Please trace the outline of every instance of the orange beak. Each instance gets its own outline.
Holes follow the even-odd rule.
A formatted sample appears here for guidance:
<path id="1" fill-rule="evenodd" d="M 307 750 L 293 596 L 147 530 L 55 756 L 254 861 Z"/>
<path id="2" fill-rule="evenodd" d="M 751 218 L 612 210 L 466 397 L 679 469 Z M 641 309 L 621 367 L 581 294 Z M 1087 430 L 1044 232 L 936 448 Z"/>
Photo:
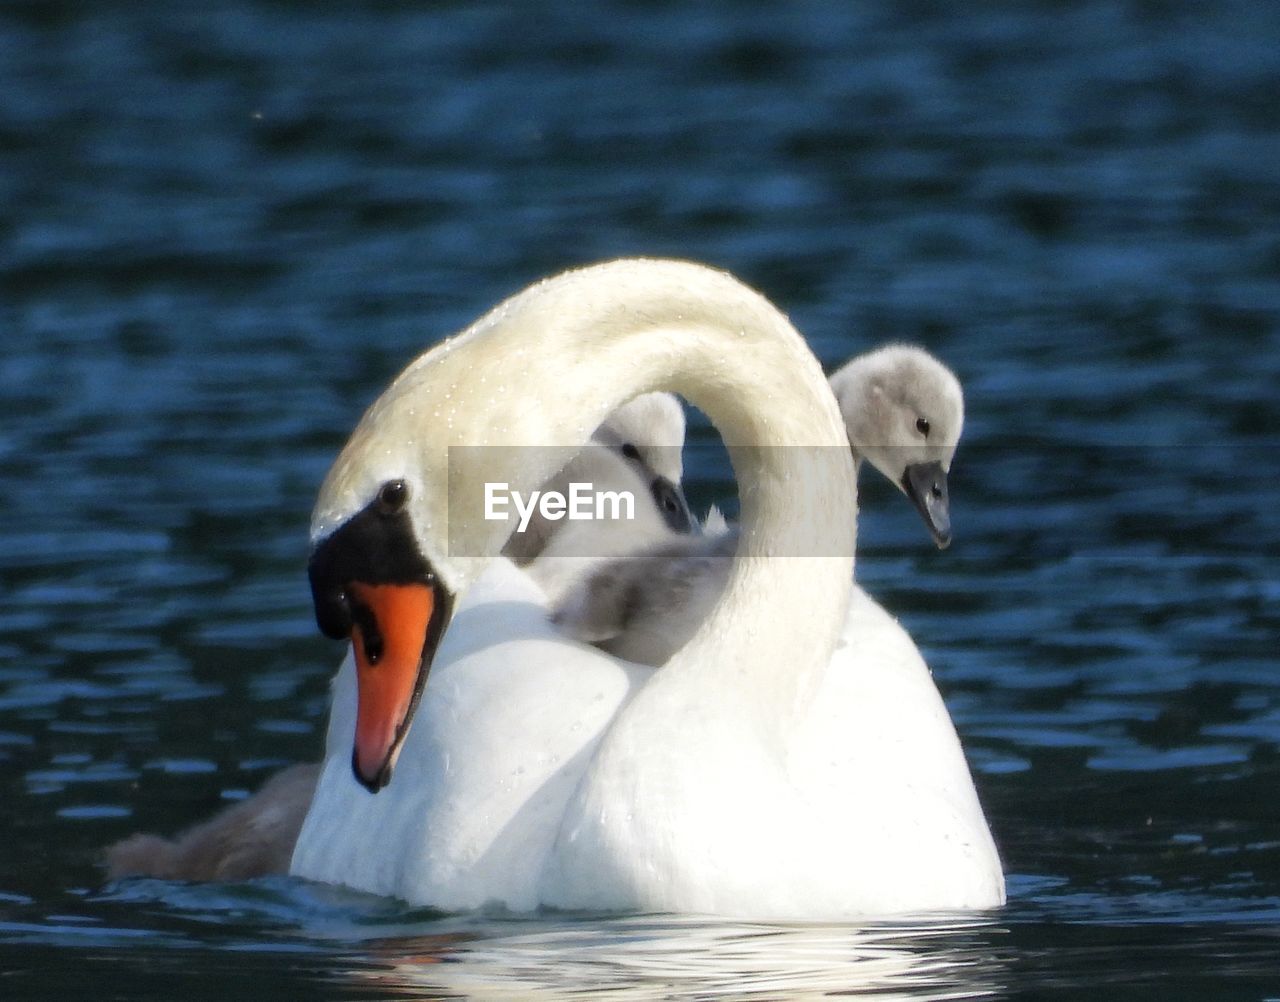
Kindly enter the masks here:
<path id="1" fill-rule="evenodd" d="M 387 783 L 428 673 L 422 662 L 437 605 L 434 588 L 422 583 L 371 585 L 352 581 L 349 588 L 353 604 L 352 642 L 357 670 L 358 702 L 353 754 L 353 768 L 359 781 L 374 793 Z"/>

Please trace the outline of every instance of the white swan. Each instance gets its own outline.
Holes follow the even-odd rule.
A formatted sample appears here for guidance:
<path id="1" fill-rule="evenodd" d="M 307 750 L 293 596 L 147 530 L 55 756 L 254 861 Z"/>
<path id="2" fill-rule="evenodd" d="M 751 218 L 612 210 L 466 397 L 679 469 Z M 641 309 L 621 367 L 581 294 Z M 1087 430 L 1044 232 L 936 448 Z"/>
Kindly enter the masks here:
<path id="1" fill-rule="evenodd" d="M 632 546 L 578 574 L 553 594 L 553 621 L 570 636 L 632 661 L 657 666 L 665 663 L 693 634 L 724 591 L 737 535 L 727 527 L 694 535 L 648 533 L 651 547 Z M 909 345 L 890 345 L 853 357 L 829 379 L 837 398 L 857 469 L 867 460 L 915 504 L 938 547 L 947 547 L 951 538 L 947 477 L 963 427 L 963 395 L 956 376 L 928 351 Z M 854 607 L 874 600 L 857 594 Z"/>
<path id="2" fill-rule="evenodd" d="M 527 289 L 412 364 L 371 407 L 326 479 L 312 520 L 312 582 L 319 623 L 330 636 L 351 636 L 359 680 L 358 705 L 336 701 L 333 715 L 355 744 L 330 751 L 290 871 L 452 910 L 497 901 L 516 910 L 548 905 L 817 919 L 916 909 L 989 907 L 1004 901 L 1000 865 L 953 732 L 930 684 L 922 696 L 909 680 L 897 687 L 910 706 L 878 705 L 872 719 L 857 704 L 869 682 L 833 656 L 849 608 L 856 509 L 852 463 L 836 404 L 804 342 L 770 303 L 721 272 L 679 262 L 620 261 L 562 275 Z M 613 407 L 657 387 L 678 392 L 707 413 L 727 444 L 741 487 L 741 538 L 724 598 L 688 644 L 660 672 L 635 666 L 563 638 L 547 623 L 544 597 L 525 574 L 497 556 L 506 528 L 478 516 L 486 479 L 532 488 L 551 474 L 545 449 L 501 449 L 499 468 L 468 461 L 465 446 L 579 444 Z M 904 789 L 894 757 L 932 760 Z M 554 384 L 554 395 L 521 392 Z"/>

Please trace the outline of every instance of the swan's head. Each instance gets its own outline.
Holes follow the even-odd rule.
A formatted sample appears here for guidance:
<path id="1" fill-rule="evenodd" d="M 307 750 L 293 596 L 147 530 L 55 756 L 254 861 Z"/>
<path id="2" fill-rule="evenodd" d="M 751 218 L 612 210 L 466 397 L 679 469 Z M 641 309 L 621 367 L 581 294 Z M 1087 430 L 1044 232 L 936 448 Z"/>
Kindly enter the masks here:
<path id="1" fill-rule="evenodd" d="M 947 547 L 951 539 L 947 476 L 963 427 L 963 395 L 957 378 L 940 362 L 922 349 L 905 345 L 890 345 L 852 359 L 829 379 L 843 415 L 854 458 L 866 460 L 902 490 L 921 513 L 938 548 Z"/>
<path id="2" fill-rule="evenodd" d="M 373 793 L 388 784 L 399 750 L 425 685 L 431 661 L 452 613 L 456 592 L 440 569 L 448 564 L 427 558 L 418 528 L 423 519 L 420 480 L 413 475 L 388 475 L 368 492 L 368 500 L 335 528 L 314 541 L 308 569 L 316 618 L 322 633 L 334 639 L 350 640 L 356 665 L 358 696 L 352 764 L 355 777 Z"/>
<path id="3" fill-rule="evenodd" d="M 593 441 L 613 449 L 642 477 L 653 501 L 669 528 L 680 533 L 692 532 L 697 526 L 680 485 L 683 474 L 682 452 L 686 430 L 684 411 L 677 397 L 666 392 L 653 392 L 639 395 L 613 412 L 593 435 Z"/>
<path id="4" fill-rule="evenodd" d="M 357 705 L 352 760 L 355 777 L 374 793 L 387 784 L 425 686 L 440 641 L 452 617 L 457 600 L 501 546 L 510 530 L 505 520 L 488 521 L 473 499 L 483 496 L 487 453 L 504 463 L 495 479 L 525 484 L 542 480 L 533 472 L 526 477 L 519 463 L 549 462 L 556 449 L 506 448 L 528 421 L 519 409 L 502 410 L 488 403 L 496 390 L 469 376 L 476 363 L 460 350 L 465 334 L 439 344 L 415 360 L 367 410 L 321 484 L 311 521 L 309 575 L 316 621 L 325 636 L 350 642 L 356 667 Z"/>

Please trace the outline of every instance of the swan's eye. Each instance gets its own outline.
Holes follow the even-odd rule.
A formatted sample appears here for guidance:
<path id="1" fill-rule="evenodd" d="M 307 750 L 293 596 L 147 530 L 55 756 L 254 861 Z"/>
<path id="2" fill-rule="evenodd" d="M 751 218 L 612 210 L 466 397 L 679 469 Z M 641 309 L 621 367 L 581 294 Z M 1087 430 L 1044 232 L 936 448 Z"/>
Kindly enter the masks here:
<path id="1" fill-rule="evenodd" d="M 394 515 L 403 508 L 409 497 L 409 487 L 405 481 L 397 479 L 387 482 L 380 488 L 377 501 L 379 512 L 385 515 Z"/>
<path id="2" fill-rule="evenodd" d="M 929 435 L 930 429 L 930 422 L 925 417 L 918 417 L 915 426 L 919 433 L 926 437 Z"/>
<path id="3" fill-rule="evenodd" d="M 637 461 L 641 458 L 638 448 L 632 443 L 628 442 L 621 445 L 621 454 L 628 459 Z"/>

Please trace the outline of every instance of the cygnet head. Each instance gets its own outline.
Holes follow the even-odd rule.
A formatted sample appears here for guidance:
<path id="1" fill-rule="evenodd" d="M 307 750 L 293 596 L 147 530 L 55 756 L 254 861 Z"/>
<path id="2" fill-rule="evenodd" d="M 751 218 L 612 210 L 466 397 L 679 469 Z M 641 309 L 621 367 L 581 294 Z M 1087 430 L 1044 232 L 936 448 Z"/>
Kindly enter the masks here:
<path id="1" fill-rule="evenodd" d="M 853 358 L 829 378 L 843 415 L 849 440 L 856 460 L 865 459 L 903 491 L 922 515 L 938 548 L 945 548 L 951 540 L 947 476 L 963 427 L 963 396 L 959 382 L 949 369 L 923 349 L 906 345 L 890 345 Z"/>
<path id="2" fill-rule="evenodd" d="M 554 538 L 562 537 L 559 556 L 624 552 L 616 547 L 625 540 L 661 541 L 667 531 L 684 534 L 698 531 L 681 487 L 685 419 L 682 405 L 674 395 L 663 392 L 644 393 L 614 411 L 594 432 L 590 442 L 555 476 L 542 486 L 544 491 L 567 492 L 574 482 L 592 484 L 597 491 L 624 492 L 635 500 L 625 525 L 613 520 L 588 523 L 575 533 L 572 521 L 551 521 L 536 510 L 523 530 L 514 532 L 502 550 L 503 554 L 524 567 L 541 558 Z"/>
<path id="3" fill-rule="evenodd" d="M 684 409 L 675 395 L 664 392 L 651 392 L 637 396 L 613 412 L 592 436 L 592 442 L 612 448 L 627 461 L 644 480 L 654 502 L 666 523 L 673 531 L 684 533 L 694 531 L 696 525 L 680 485 L 683 473 L 682 451 L 686 432 Z"/>

